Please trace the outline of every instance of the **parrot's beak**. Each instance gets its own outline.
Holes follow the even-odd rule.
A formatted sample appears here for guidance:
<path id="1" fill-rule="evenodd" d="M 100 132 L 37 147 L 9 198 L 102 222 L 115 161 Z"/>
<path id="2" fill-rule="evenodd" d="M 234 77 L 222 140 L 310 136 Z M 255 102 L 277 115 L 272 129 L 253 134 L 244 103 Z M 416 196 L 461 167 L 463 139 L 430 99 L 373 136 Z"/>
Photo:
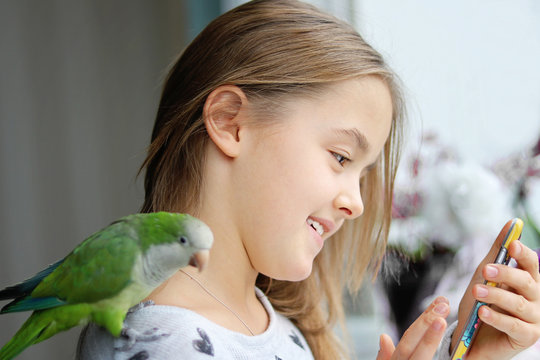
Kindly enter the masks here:
<path id="1" fill-rule="evenodd" d="M 209 251 L 210 250 L 206 249 L 205 250 L 201 250 L 194 253 L 190 259 L 189 265 L 194 266 L 198 268 L 199 272 L 203 271 L 207 264 L 209 260 Z"/>

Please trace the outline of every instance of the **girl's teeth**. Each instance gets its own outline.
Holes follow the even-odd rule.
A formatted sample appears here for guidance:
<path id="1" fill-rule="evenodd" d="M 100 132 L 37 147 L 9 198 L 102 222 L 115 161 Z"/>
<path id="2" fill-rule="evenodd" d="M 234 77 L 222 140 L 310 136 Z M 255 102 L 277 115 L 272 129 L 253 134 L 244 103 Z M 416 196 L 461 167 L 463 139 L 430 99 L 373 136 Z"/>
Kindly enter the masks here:
<path id="1" fill-rule="evenodd" d="M 322 236 L 324 232 L 323 226 L 321 224 L 314 220 L 310 218 L 308 218 L 307 223 L 311 226 L 316 230 L 318 234 Z"/>

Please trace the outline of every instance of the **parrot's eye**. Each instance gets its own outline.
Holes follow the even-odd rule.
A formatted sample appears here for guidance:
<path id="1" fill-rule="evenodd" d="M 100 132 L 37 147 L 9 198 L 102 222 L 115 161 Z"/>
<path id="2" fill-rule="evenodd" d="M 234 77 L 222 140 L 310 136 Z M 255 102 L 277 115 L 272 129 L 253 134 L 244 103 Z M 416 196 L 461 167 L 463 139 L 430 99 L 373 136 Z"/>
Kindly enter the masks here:
<path id="1" fill-rule="evenodd" d="M 182 236 L 179 240 L 180 244 L 184 245 L 187 244 L 188 241 L 186 237 Z"/>

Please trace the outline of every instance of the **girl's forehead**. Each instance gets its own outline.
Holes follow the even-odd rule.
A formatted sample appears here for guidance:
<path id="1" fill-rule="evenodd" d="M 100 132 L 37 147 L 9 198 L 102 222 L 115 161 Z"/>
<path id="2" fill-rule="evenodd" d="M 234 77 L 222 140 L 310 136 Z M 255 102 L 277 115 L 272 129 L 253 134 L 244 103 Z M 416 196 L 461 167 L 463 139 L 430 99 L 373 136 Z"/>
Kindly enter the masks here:
<path id="1" fill-rule="evenodd" d="M 338 123 L 343 116 L 353 116 L 362 113 L 370 117 L 392 117 L 392 102 L 391 93 L 387 83 L 375 76 L 359 78 L 352 79 L 329 84 L 316 93 L 311 95 L 299 96 L 293 96 L 285 102 L 284 107 L 290 112 L 298 111 L 311 113 L 320 116 L 326 116 L 334 122 Z"/>
<path id="2" fill-rule="evenodd" d="M 340 103 L 351 100 L 368 97 L 372 97 L 373 92 L 377 93 L 376 97 L 383 101 L 392 96 L 388 83 L 378 76 L 371 75 L 351 79 L 315 85 L 313 89 L 307 91 L 303 89 L 283 99 L 283 105 L 293 106 L 296 104 L 309 103 L 313 106 L 324 106 L 331 102 L 335 102 Z"/>
<path id="3" fill-rule="evenodd" d="M 334 83 L 318 93 L 315 97 L 310 96 L 292 97 L 281 105 L 282 109 L 276 119 L 267 123 L 274 126 L 265 127 L 265 135 L 270 135 L 274 130 L 284 135 L 294 127 L 306 135 L 313 134 L 320 138 L 336 140 L 345 140 L 354 147 L 365 153 L 381 148 L 389 133 L 392 120 L 392 103 L 389 89 L 385 82 L 376 77 L 367 77 Z"/>
<path id="4" fill-rule="evenodd" d="M 262 126 L 260 136 L 266 136 L 278 133 L 284 134 L 294 126 L 307 134 L 315 134 L 319 137 L 323 135 L 327 139 L 341 140 L 345 139 L 365 153 L 371 147 L 379 148 L 385 142 L 390 130 L 392 119 L 392 106 L 391 95 L 388 84 L 374 75 L 326 84 L 318 87 L 316 92 L 302 93 L 298 95 L 293 94 L 285 98 L 267 112 L 268 104 L 261 106 L 254 105 L 254 112 L 248 117 L 247 121 L 256 127 Z"/>

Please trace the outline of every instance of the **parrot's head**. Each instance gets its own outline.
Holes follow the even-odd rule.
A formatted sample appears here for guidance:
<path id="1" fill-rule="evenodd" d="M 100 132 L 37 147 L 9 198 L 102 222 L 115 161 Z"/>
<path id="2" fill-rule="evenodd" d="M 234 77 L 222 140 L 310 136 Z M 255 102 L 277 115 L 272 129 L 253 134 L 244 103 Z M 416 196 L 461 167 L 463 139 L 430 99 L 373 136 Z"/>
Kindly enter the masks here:
<path id="1" fill-rule="evenodd" d="M 139 238 L 141 242 L 144 272 L 148 278 L 154 282 L 164 281 L 181 268 L 190 265 L 196 266 L 201 271 L 209 261 L 209 251 L 213 243 L 213 233 L 205 223 L 195 217 L 185 214 L 162 212 L 145 214 L 137 214 Z"/>
<path id="2" fill-rule="evenodd" d="M 178 235 L 179 242 L 182 247 L 192 249 L 192 253 L 188 264 L 197 267 L 201 272 L 209 261 L 209 251 L 213 243 L 213 234 L 209 227 L 205 223 L 198 219 L 186 214 L 183 214 L 185 218 L 184 220 L 184 231 L 180 231 Z"/>

